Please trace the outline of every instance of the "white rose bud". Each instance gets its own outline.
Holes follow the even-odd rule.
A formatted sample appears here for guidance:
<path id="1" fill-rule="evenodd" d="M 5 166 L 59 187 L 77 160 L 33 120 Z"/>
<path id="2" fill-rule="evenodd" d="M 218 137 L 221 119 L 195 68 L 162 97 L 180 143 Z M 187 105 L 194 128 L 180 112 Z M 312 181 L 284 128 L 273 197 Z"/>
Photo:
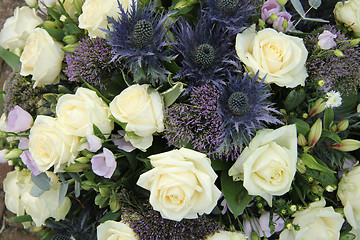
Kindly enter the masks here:
<path id="1" fill-rule="evenodd" d="M 23 76 L 32 75 L 32 78 L 35 82 L 33 87 L 46 85 L 51 84 L 55 84 L 59 82 L 59 78 L 58 76 L 61 70 L 62 61 L 65 55 L 61 48 L 64 46 L 55 40 L 50 36 L 46 30 L 40 28 L 36 28 L 30 35 L 27 40 L 25 46 L 24 51 L 20 58 L 21 65 L 21 69 L 20 74 Z"/>
<path id="2" fill-rule="evenodd" d="M 344 2 L 340 1 L 335 5 L 334 11 L 334 15 L 336 20 L 341 23 L 344 23 L 345 27 L 353 31 L 356 37 L 360 37 L 360 1 L 358 0 L 348 0 Z"/>
<path id="3" fill-rule="evenodd" d="M 31 32 L 40 24 L 44 21 L 36 14 L 36 10 L 25 6 L 20 8 L 18 6 L 14 11 L 14 16 L 8 18 L 4 24 L 4 26 L 0 33 L 0 44 L 3 48 L 8 49 L 12 52 L 16 53 L 20 53 L 23 49 L 26 41 Z"/>
<path id="4" fill-rule="evenodd" d="M 122 240 L 120 239 L 134 240 L 138 239 L 138 238 L 134 232 L 130 227 L 129 225 L 123 222 L 118 222 L 110 220 L 100 224 L 97 228 L 97 239 L 100 240 L 104 240 L 117 239 Z"/>

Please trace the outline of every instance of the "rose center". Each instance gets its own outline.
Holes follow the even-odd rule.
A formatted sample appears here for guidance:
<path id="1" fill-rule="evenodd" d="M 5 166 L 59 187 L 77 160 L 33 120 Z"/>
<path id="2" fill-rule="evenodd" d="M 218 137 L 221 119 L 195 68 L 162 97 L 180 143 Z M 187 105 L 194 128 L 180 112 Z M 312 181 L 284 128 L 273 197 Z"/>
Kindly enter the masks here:
<path id="1" fill-rule="evenodd" d="M 218 0 L 217 3 L 218 8 L 225 14 L 227 14 L 231 15 L 235 14 L 238 9 L 239 0 Z"/>
<path id="2" fill-rule="evenodd" d="M 247 96 L 242 92 L 235 92 L 231 94 L 228 100 L 228 107 L 231 112 L 235 115 L 240 116 L 244 115 L 248 110 L 249 106 L 249 104 Z"/>
<path id="3" fill-rule="evenodd" d="M 134 45 L 137 48 L 142 49 L 149 45 L 152 39 L 153 33 L 153 27 L 151 23 L 147 20 L 146 20 L 142 19 L 144 20 L 139 20 L 135 25 L 132 36 L 131 37 L 131 41 Z"/>
<path id="4" fill-rule="evenodd" d="M 214 49 L 211 45 L 207 44 L 200 44 L 202 45 L 198 46 L 196 50 L 195 49 L 194 60 L 195 64 L 202 68 L 207 68 L 211 66 L 213 62 L 215 57 L 215 53 Z"/>

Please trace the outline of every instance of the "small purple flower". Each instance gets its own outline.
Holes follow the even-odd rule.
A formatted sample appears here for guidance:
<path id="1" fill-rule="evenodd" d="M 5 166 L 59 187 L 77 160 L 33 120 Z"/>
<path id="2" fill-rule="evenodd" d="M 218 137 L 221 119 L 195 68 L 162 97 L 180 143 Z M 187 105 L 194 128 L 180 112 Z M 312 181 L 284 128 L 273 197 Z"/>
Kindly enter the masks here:
<path id="1" fill-rule="evenodd" d="M 18 132 L 25 131 L 31 128 L 32 122 L 33 124 L 33 119 L 31 115 L 27 112 L 17 105 L 9 112 L 7 120 L 7 130 L 13 132 Z"/>
<path id="2" fill-rule="evenodd" d="M 118 148 L 119 149 L 128 152 L 130 152 L 136 149 L 132 144 L 124 139 L 126 132 L 122 130 L 119 130 L 118 133 L 120 135 L 111 135 L 111 138 L 114 139 L 113 142 Z"/>
<path id="3" fill-rule="evenodd" d="M 261 14 L 261 19 L 266 22 L 270 24 L 274 23 L 273 22 L 270 18 L 271 15 L 274 14 L 278 15 L 279 11 L 280 13 L 281 8 L 280 4 L 275 0 L 267 0 L 262 7 Z"/>
<path id="4" fill-rule="evenodd" d="M 4 163 L 8 162 L 8 159 L 5 158 L 5 155 L 10 151 L 7 149 L 4 149 L 0 150 L 0 163 Z"/>
<path id="5" fill-rule="evenodd" d="M 278 30 L 277 31 L 281 32 L 285 32 L 289 30 L 293 23 L 291 20 L 290 22 L 291 16 L 292 18 L 291 14 L 285 11 L 282 12 L 278 12 L 277 14 L 278 18 L 273 23 L 273 27 Z"/>
<path id="6" fill-rule="evenodd" d="M 41 172 L 38 168 L 35 161 L 32 156 L 29 150 L 26 150 L 25 152 L 24 150 L 20 156 L 20 157 L 22 161 L 32 173 L 33 174 L 36 176 L 40 174 Z"/>
<path id="7" fill-rule="evenodd" d="M 86 149 L 90 151 L 91 152 L 96 152 L 101 148 L 102 144 L 101 139 L 98 137 L 94 135 L 86 135 L 87 142 L 85 144 Z"/>
<path id="8" fill-rule="evenodd" d="M 334 34 L 327 30 L 324 30 L 318 37 L 318 44 L 321 49 L 327 50 L 332 48 L 336 46 L 336 42 L 333 40 L 338 36 Z"/>
<path id="9" fill-rule="evenodd" d="M 103 153 L 95 155 L 91 158 L 92 168 L 93 172 L 99 176 L 102 176 L 106 178 L 110 178 L 114 172 L 117 165 L 114 155 L 111 151 L 106 148 L 103 148 Z"/>
<path id="10" fill-rule="evenodd" d="M 270 212 L 266 212 L 261 215 L 259 219 L 252 218 L 244 221 L 243 225 L 244 229 L 244 231 L 249 238 L 251 237 L 251 232 L 254 231 L 259 235 L 257 236 L 263 237 L 264 235 L 268 238 L 272 235 L 271 230 L 269 226 L 270 220 Z M 283 230 L 284 226 L 284 221 L 278 214 L 274 213 L 272 219 L 275 225 L 274 224 L 275 227 L 274 232 L 278 232 Z"/>
<path id="11" fill-rule="evenodd" d="M 28 146 L 29 142 L 29 139 L 27 138 L 23 138 L 23 137 L 19 139 L 18 149 L 25 150 L 29 148 Z"/>

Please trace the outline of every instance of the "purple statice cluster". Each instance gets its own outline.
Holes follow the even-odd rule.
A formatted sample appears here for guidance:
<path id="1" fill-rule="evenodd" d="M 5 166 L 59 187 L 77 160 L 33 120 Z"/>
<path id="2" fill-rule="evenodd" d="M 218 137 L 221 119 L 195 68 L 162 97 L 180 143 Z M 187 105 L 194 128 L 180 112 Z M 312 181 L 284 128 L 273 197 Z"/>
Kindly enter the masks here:
<path id="1" fill-rule="evenodd" d="M 33 88 L 33 82 L 27 80 L 26 77 L 20 75 L 20 68 L 15 70 L 14 70 L 6 81 L 4 87 L 4 91 L 6 92 L 4 102 L 4 109 L 7 114 L 9 112 L 17 105 L 32 115 L 35 115 L 37 107 L 36 107 L 41 97 L 41 90 L 38 88 Z"/>
<path id="2" fill-rule="evenodd" d="M 232 147 L 228 151 L 224 152 L 218 151 L 224 139 L 218 137 L 224 134 L 223 121 L 217 112 L 219 111 L 217 102 L 220 95 L 220 90 L 214 85 L 207 84 L 200 87 L 194 87 L 190 93 L 189 104 L 185 103 L 175 104 L 165 110 L 165 121 L 166 128 L 164 132 L 169 145 L 174 145 L 179 147 L 188 145 L 189 144 L 193 146 L 195 150 L 205 153 L 210 157 L 217 157 L 228 160 L 233 161 L 238 157 L 240 149 Z"/>
<path id="3" fill-rule="evenodd" d="M 194 239 L 200 240 L 201 239 L 206 239 L 206 237 L 215 233 L 220 230 L 219 224 L 214 220 L 204 215 L 203 215 L 196 219 L 184 219 L 179 222 L 162 218 L 159 212 L 152 209 L 150 205 L 142 211 L 137 211 L 128 207 L 122 207 L 122 221 L 128 223 L 129 225 L 138 236 L 139 240 L 160 239 L 171 239 L 175 240 Z"/>
<path id="4" fill-rule="evenodd" d="M 73 53 L 66 53 L 65 59 L 67 66 L 64 72 L 68 77 L 70 81 L 76 81 L 81 82 L 83 78 L 83 80 L 91 85 L 95 87 L 99 87 L 100 89 L 104 89 L 107 82 L 111 81 L 111 77 L 119 63 L 116 61 L 112 61 L 113 57 L 112 48 L 106 41 L 105 39 L 100 38 L 84 38 L 80 41 L 78 46 Z"/>
<path id="5" fill-rule="evenodd" d="M 327 30 L 336 35 L 335 41 L 336 43 L 336 49 L 340 49 L 344 56 L 336 56 L 333 51 L 335 49 L 328 50 L 329 53 L 323 54 L 317 50 L 318 38 L 323 31 L 314 36 L 309 36 L 304 40 L 309 51 L 309 56 L 306 65 L 309 76 L 309 81 L 317 82 L 321 80 L 325 82 L 323 87 L 326 91 L 333 90 L 337 90 L 347 94 L 359 88 L 360 84 L 360 48 L 358 44 L 351 44 L 351 39 L 347 38 L 344 34 L 337 30 L 335 26 L 327 25 L 322 30 Z"/>

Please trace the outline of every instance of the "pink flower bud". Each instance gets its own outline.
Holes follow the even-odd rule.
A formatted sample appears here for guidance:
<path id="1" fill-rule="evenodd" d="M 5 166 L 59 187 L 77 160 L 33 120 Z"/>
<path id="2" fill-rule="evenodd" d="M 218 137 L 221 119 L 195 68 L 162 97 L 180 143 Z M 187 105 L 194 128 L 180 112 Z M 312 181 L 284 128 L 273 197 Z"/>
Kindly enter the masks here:
<path id="1" fill-rule="evenodd" d="M 275 0 L 267 0 L 262 7 L 261 14 L 261 18 L 262 20 L 268 22 L 266 23 L 272 24 L 273 22 L 270 18 L 270 17 L 272 14 L 276 14 L 277 15 L 280 11 L 281 7 L 279 3 Z"/>
<path id="2" fill-rule="evenodd" d="M 320 118 L 311 126 L 310 131 L 308 137 L 309 146 L 313 146 L 317 143 L 320 138 L 322 131 L 322 122 Z"/>
<path id="3" fill-rule="evenodd" d="M 27 112 L 17 105 L 9 112 L 7 120 L 7 131 L 14 132 L 21 132 L 30 129 L 33 123 L 33 119 L 31 115 Z"/>
<path id="4" fill-rule="evenodd" d="M 99 154 L 93 156 L 91 160 L 92 168 L 93 172 L 99 176 L 102 176 L 106 178 L 110 178 L 116 169 L 117 163 L 114 156 L 112 152 L 106 148 L 103 148 L 103 153 Z"/>
<path id="5" fill-rule="evenodd" d="M 318 36 L 318 45 L 319 45 L 321 49 L 327 50 L 332 48 L 336 46 L 336 41 L 335 43 L 334 38 L 336 38 L 336 35 L 332 34 L 330 31 L 326 30 L 324 30 L 324 32 Z"/>
<path id="6" fill-rule="evenodd" d="M 346 152 L 353 151 L 354 151 L 360 148 L 360 141 L 352 139 L 345 139 L 341 141 L 341 144 L 337 143 L 333 144 L 332 147 L 334 149 Z"/>
<path id="7" fill-rule="evenodd" d="M 102 144 L 101 139 L 98 137 L 94 135 L 87 135 L 85 136 L 87 141 L 85 144 L 86 149 L 90 151 L 91 152 L 96 152 L 101 148 Z"/>

